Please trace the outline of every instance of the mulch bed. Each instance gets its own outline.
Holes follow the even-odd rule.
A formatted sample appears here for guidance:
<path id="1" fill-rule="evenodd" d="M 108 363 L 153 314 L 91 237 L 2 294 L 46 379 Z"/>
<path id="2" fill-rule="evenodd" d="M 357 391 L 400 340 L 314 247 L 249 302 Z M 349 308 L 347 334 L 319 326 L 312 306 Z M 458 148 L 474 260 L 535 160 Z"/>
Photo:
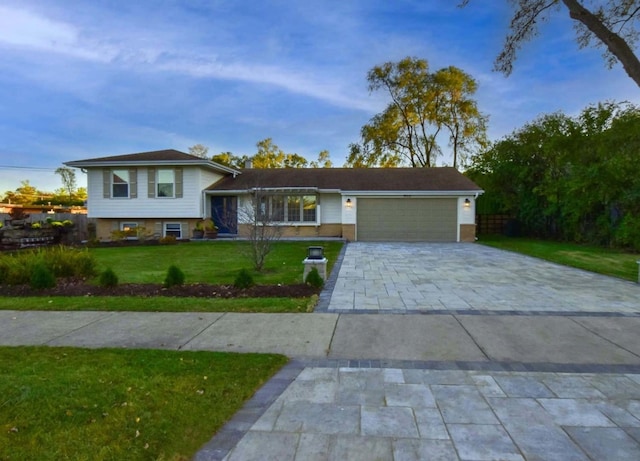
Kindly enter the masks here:
<path id="1" fill-rule="evenodd" d="M 182 297 L 230 298 L 243 297 L 285 297 L 289 298 L 308 297 L 319 293 L 319 290 L 305 284 L 289 285 L 257 285 L 247 289 L 238 289 L 231 285 L 192 284 L 167 288 L 159 284 L 121 284 L 115 287 L 107 288 L 88 284 L 83 281 L 70 281 L 58 280 L 57 286 L 49 289 L 35 290 L 27 285 L 8 286 L 0 285 L 0 296 L 131 296 L 152 297 L 159 296 Z"/>

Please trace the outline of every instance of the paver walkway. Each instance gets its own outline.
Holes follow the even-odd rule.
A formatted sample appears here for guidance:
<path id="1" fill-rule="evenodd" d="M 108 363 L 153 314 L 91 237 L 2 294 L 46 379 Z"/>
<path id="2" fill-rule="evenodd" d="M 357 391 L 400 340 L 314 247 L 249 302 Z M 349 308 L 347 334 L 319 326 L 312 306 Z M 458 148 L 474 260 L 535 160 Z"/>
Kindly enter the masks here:
<path id="1" fill-rule="evenodd" d="M 224 461 L 305 460 L 356 461 L 385 460 L 408 461 L 441 460 L 578 460 L 619 461 L 640 459 L 640 375 L 539 373 L 404 369 L 304 368 L 254 424 L 239 418 L 230 424 L 238 428 L 251 426 L 245 436 L 236 444 L 230 429 L 223 430 L 213 442 L 199 453 L 197 460 L 221 459 L 225 441 L 234 447 L 224 457 Z"/>
<path id="2" fill-rule="evenodd" d="M 640 288 L 634 283 L 562 266 L 533 258 L 476 244 L 370 243 L 355 242 L 348 245 L 328 310 L 330 312 L 418 312 L 441 311 L 501 311 L 524 312 L 532 311 L 640 313 Z"/>

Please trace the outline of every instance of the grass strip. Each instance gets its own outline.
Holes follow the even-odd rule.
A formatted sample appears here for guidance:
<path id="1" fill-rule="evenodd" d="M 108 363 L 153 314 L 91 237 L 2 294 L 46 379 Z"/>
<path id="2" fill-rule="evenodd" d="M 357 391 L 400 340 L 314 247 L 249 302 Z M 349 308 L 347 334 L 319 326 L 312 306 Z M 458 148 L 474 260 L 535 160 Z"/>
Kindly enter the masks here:
<path id="1" fill-rule="evenodd" d="M 640 258 L 639 254 L 626 252 L 619 250 L 587 245 L 527 238 L 519 238 L 500 236 L 480 236 L 478 243 L 493 247 L 520 253 L 560 264 L 622 279 L 634 281 L 638 281 L 638 266 L 637 262 Z"/>
<path id="2" fill-rule="evenodd" d="M 145 350 L 83 349 L 31 347 L 0 347 L 0 459 L 7 460 L 148 460 L 188 460 L 243 404 L 263 384 L 288 361 L 285 357 L 277 355 Z"/>
<path id="3" fill-rule="evenodd" d="M 311 312 L 317 301 L 317 296 L 301 298 L 211 298 L 169 297 L 141 297 L 125 296 L 103 297 L 98 296 L 86 297 L 75 297 L 52 296 L 48 297 L 0 297 L 0 310 L 31 310 L 54 311 L 123 311 L 146 312 L 237 312 L 246 313 L 250 312 L 269 313 L 294 313 Z"/>

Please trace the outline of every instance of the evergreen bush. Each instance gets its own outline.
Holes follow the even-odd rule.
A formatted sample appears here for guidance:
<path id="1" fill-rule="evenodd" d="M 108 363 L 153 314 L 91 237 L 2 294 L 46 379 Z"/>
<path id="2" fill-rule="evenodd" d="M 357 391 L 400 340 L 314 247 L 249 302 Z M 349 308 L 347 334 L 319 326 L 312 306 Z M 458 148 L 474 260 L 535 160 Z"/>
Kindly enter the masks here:
<path id="1" fill-rule="evenodd" d="M 234 287 L 241 289 L 245 289 L 250 287 L 254 285 L 253 277 L 247 269 L 243 268 L 238 273 L 235 279 L 234 283 Z"/>
<path id="2" fill-rule="evenodd" d="M 100 286 L 109 288 L 117 286 L 119 282 L 118 278 L 114 271 L 110 268 L 108 268 L 101 273 L 99 281 Z"/>
<path id="3" fill-rule="evenodd" d="M 179 286 L 183 285 L 185 280 L 185 276 L 182 270 L 175 265 L 171 265 L 168 270 L 164 283 L 164 286 L 168 288 L 174 286 Z"/>
<path id="4" fill-rule="evenodd" d="M 305 281 L 306 284 L 311 286 L 315 288 L 320 288 L 324 285 L 324 281 L 320 275 L 317 269 L 318 268 L 313 267 L 307 275 Z"/>

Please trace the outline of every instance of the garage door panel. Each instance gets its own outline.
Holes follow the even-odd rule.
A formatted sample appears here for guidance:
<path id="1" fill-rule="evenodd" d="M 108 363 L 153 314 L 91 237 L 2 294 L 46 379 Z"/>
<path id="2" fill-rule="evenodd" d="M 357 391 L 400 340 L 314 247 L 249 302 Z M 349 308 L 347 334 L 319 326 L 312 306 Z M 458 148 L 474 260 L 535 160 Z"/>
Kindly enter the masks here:
<path id="1" fill-rule="evenodd" d="M 359 198 L 357 206 L 357 239 L 361 241 L 414 241 L 451 242 L 457 240 L 457 200 L 450 198 L 415 198 L 390 199 L 382 198 Z"/>

